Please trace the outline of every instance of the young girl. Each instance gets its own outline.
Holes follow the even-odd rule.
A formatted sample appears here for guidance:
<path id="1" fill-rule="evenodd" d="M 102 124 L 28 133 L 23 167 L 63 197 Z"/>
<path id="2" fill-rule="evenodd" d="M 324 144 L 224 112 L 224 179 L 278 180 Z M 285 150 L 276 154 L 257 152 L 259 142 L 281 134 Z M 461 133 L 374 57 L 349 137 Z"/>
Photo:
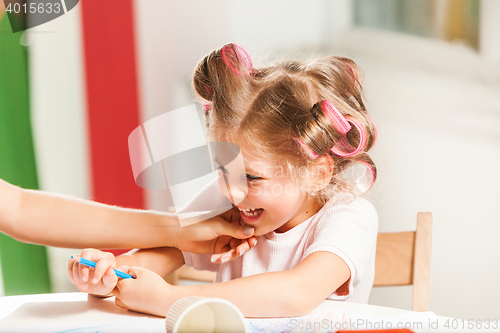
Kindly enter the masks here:
<path id="1" fill-rule="evenodd" d="M 373 283 L 378 219 L 374 207 L 366 200 L 357 196 L 356 180 L 349 181 L 349 170 L 358 165 L 368 168 L 372 184 L 376 176 L 376 168 L 366 152 L 374 145 L 377 130 L 365 108 L 356 65 L 348 58 L 332 57 L 305 62 L 285 60 L 271 66 L 254 68 L 246 52 L 235 44 L 229 44 L 205 56 L 194 72 L 194 86 L 205 106 L 209 136 L 212 141 L 236 143 L 240 147 L 245 163 L 248 190 L 233 187 L 228 190 L 219 184 L 219 190 L 233 200 L 236 196 L 242 224 L 254 227 L 257 244 L 243 256 L 233 261 L 216 265 L 208 255 L 196 255 L 173 248 L 162 248 L 134 251 L 115 259 L 112 255 L 91 249 L 83 251 L 80 256 L 86 258 L 98 258 L 98 266 L 93 271 L 71 259 L 68 268 L 69 276 L 80 290 L 98 295 L 115 295 L 117 305 L 141 312 L 164 316 L 172 304 L 182 297 L 194 295 L 224 298 L 236 304 L 247 317 L 280 317 L 306 315 L 325 299 L 341 300 L 366 303 Z M 200 270 L 217 271 L 216 283 L 198 286 L 171 286 L 163 278 L 184 264 Z M 133 275 L 135 279 L 118 280 L 110 267 L 117 267 Z M 231 167 L 220 167 L 221 180 L 233 177 Z"/>

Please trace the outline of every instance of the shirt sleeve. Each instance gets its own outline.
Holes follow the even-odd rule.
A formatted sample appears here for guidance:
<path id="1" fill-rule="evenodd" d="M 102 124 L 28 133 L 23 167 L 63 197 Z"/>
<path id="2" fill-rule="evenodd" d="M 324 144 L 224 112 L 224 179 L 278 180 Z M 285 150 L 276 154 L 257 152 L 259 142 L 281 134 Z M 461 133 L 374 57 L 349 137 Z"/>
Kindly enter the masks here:
<path id="1" fill-rule="evenodd" d="M 186 267 L 191 267 L 197 270 L 205 270 L 215 272 L 219 271 L 220 264 L 211 263 L 210 259 L 211 255 L 203 255 L 186 252 L 182 251 L 183 256 Z"/>
<path id="2" fill-rule="evenodd" d="M 369 283 L 373 284 L 374 267 L 374 263 L 378 226 L 378 217 L 375 209 L 371 203 L 365 199 L 359 198 L 349 203 L 336 205 L 326 208 L 320 217 L 313 234 L 303 255 L 302 260 L 309 255 L 315 252 L 322 251 L 329 252 L 338 255 L 348 266 L 350 270 L 350 279 L 342 286 L 335 291 L 335 299 L 341 300 L 350 296 L 353 290 L 359 283 L 362 279 L 370 279 Z"/>

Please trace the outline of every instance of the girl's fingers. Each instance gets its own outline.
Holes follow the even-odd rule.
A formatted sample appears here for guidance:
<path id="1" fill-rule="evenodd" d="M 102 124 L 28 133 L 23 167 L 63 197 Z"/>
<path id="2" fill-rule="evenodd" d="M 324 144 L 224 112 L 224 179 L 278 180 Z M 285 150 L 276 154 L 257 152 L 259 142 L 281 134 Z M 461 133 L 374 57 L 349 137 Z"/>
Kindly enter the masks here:
<path id="1" fill-rule="evenodd" d="M 246 253 L 250 248 L 250 246 L 249 242 L 245 240 L 246 241 L 241 242 L 241 244 L 237 246 L 235 250 L 238 255 L 240 256 Z"/>
<path id="2" fill-rule="evenodd" d="M 114 287 L 118 279 L 112 268 L 115 264 L 115 257 L 110 253 L 105 253 L 99 250 L 91 249 L 85 249 L 78 255 L 73 256 L 73 258 L 68 261 L 68 274 L 71 280 L 80 291 L 99 294 L 108 294 Z M 79 263 L 80 258 L 91 260 L 96 262 L 96 268 L 90 268 L 87 266 Z"/>
<path id="3" fill-rule="evenodd" d="M 119 289 L 117 284 L 111 292 L 115 297 L 116 295 L 116 299 L 117 299 L 121 298 L 121 294 Z"/>
<path id="4" fill-rule="evenodd" d="M 118 278 L 114 272 L 112 267 L 108 267 L 108 268 L 105 272 L 102 277 L 102 283 L 105 288 L 108 292 L 112 290 L 116 285 Z"/>
<path id="5" fill-rule="evenodd" d="M 79 277 L 80 282 L 86 283 L 88 281 L 89 277 L 89 267 L 78 263 L 74 265 L 78 272 L 76 275 Z"/>
<path id="6" fill-rule="evenodd" d="M 72 274 L 74 278 L 74 283 L 77 288 L 82 291 L 86 291 L 88 288 L 88 284 L 87 286 L 86 282 L 82 281 L 81 275 L 81 271 L 80 269 L 82 265 L 75 263 L 72 268 Z"/>
<path id="7" fill-rule="evenodd" d="M 133 272 L 129 272 L 129 270 L 132 271 L 130 268 L 131 267 L 127 265 L 123 265 L 116 269 L 118 270 L 125 273 L 132 275 L 131 273 Z M 135 279 L 135 276 L 134 277 Z"/>
<path id="8" fill-rule="evenodd" d="M 232 249 L 236 249 L 237 246 L 241 244 L 242 241 L 239 239 L 235 239 L 233 238 L 230 242 L 229 244 L 231 248 Z"/>
<path id="9" fill-rule="evenodd" d="M 97 263 L 95 269 L 93 270 L 91 283 L 96 284 L 102 279 L 104 275 L 109 269 L 115 265 L 115 260 L 113 255 L 111 254 L 104 254 L 104 255 L 97 259 L 96 262 Z M 111 272 L 113 273 L 112 269 Z"/>
<path id="10" fill-rule="evenodd" d="M 93 261 L 103 255 L 101 251 L 93 249 L 84 249 L 79 256 L 79 257 Z M 89 267 L 88 267 L 84 265 L 78 264 L 80 273 L 80 278 L 82 282 L 87 282 L 89 279 Z"/>
<path id="11" fill-rule="evenodd" d="M 76 284 L 73 272 L 73 266 L 77 265 L 76 264 L 75 259 L 71 258 L 68 262 L 67 272 L 70 279 L 73 284 Z"/>
<path id="12" fill-rule="evenodd" d="M 248 241 L 251 246 L 254 247 L 256 246 L 258 237 L 257 236 L 253 236 L 249 238 Z"/>
<path id="13" fill-rule="evenodd" d="M 120 307 L 126 309 L 128 309 L 128 307 L 117 297 L 116 296 L 115 303 L 118 307 Z"/>
<path id="14" fill-rule="evenodd" d="M 231 249 L 227 246 L 222 250 L 224 251 L 220 254 L 216 254 L 212 255 L 211 260 L 214 263 L 224 263 L 235 259 L 249 251 L 251 247 L 255 246 L 257 243 L 257 237 L 253 236 L 248 240 L 244 240 L 234 239 L 230 241 L 230 245 Z"/>
<path id="15" fill-rule="evenodd" d="M 238 256 L 236 253 L 235 249 L 232 249 L 227 252 L 221 255 L 221 257 L 214 263 L 225 263 L 232 260 L 236 259 Z"/>
<path id="16" fill-rule="evenodd" d="M 225 255 L 226 254 L 230 252 L 228 251 L 232 251 L 232 250 L 229 245 L 225 245 L 221 250 L 220 249 L 221 253 L 212 255 L 211 258 L 211 262 L 214 263 L 221 263 L 221 256 Z"/>
<path id="17" fill-rule="evenodd" d="M 220 259 L 221 255 L 222 254 L 215 254 L 211 256 L 211 262 L 214 263 L 215 263 Z"/>

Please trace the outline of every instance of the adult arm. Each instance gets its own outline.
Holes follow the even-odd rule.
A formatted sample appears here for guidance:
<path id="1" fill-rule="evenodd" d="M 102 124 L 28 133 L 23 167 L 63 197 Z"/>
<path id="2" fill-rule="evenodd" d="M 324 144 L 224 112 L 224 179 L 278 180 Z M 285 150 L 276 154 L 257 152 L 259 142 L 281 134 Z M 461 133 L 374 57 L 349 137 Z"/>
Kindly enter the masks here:
<path id="1" fill-rule="evenodd" d="M 218 253 L 216 247 L 220 241 L 226 235 L 241 239 L 251 237 L 254 229 L 225 221 L 236 219 L 236 212 L 229 211 L 225 213 L 226 220 L 219 216 L 187 227 L 180 227 L 179 221 L 174 214 L 117 207 L 72 197 L 34 190 L 26 190 L 10 184 L 0 179 L 0 230 L 20 241 L 59 247 L 80 248 L 90 247 L 111 249 L 116 248 L 145 248 L 170 246 L 197 253 Z"/>

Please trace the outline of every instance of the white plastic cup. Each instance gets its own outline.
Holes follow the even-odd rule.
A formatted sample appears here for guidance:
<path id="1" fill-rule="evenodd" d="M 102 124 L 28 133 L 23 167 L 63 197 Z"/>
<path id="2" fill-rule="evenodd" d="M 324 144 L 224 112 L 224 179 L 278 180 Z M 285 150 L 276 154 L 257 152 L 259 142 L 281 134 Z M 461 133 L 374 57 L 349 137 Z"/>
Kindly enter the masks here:
<path id="1" fill-rule="evenodd" d="M 228 333 L 247 333 L 244 317 L 240 310 L 232 303 L 224 299 L 218 298 L 209 298 L 193 296 L 183 298 L 174 303 L 169 310 L 166 316 L 166 325 L 167 333 L 207 332 Z"/>

